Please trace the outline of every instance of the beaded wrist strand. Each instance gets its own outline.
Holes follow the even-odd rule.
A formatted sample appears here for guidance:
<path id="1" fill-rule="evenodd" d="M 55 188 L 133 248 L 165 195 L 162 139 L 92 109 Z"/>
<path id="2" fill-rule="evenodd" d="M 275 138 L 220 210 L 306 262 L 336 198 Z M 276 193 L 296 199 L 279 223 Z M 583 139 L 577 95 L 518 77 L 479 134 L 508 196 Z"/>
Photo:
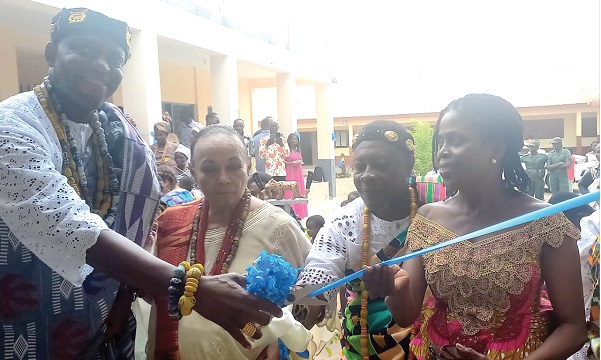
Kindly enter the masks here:
<path id="1" fill-rule="evenodd" d="M 168 311 L 170 318 L 177 321 L 181 319 L 182 316 L 180 312 L 179 299 L 183 295 L 184 291 L 184 282 L 186 274 L 186 269 L 183 263 L 179 263 L 181 264 L 175 269 L 173 278 L 170 280 L 170 284 L 168 288 Z"/>
<path id="2" fill-rule="evenodd" d="M 196 300 L 194 296 L 198 288 L 199 279 L 202 275 L 204 271 L 203 265 L 199 264 L 195 264 L 191 266 L 188 262 L 183 262 L 179 265 L 183 265 L 187 272 L 187 276 L 183 294 L 179 300 L 179 304 L 180 312 L 182 316 L 187 316 L 191 314 L 193 308 L 196 303 Z"/>

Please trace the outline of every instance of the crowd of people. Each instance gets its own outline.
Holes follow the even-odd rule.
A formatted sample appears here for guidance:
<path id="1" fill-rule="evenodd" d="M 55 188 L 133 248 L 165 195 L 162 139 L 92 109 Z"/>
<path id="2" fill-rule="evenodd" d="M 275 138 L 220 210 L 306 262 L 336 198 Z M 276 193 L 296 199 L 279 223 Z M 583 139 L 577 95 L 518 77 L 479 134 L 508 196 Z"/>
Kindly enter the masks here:
<path id="1" fill-rule="evenodd" d="M 412 134 L 397 122 L 380 120 L 364 126 L 352 140 L 354 190 L 340 207 L 326 217 L 308 214 L 306 205 L 294 207 L 287 212 L 265 201 L 265 185 L 272 180 L 298 181 L 302 195 L 306 195 L 299 133 L 283 135 L 274 119 L 267 116 L 254 136 L 246 135 L 242 118 L 224 126 L 216 113 L 208 113 L 203 127 L 188 113 L 175 122 L 167 111 L 153 127 L 155 143 L 147 145 L 120 109 L 107 101 L 120 84 L 129 55 L 131 34 L 127 24 L 86 8 L 62 9 L 51 21 L 50 40 L 45 51 L 49 75 L 34 89 L 0 102 L 0 290 L 0 358 L 85 359 L 134 359 L 136 324 L 130 306 L 138 297 L 152 305 L 144 349 L 148 359 L 260 359 L 305 358 L 315 356 L 315 344 L 340 331 L 343 359 L 599 359 L 599 211 L 590 206 L 546 217 L 416 257 L 400 265 L 384 266 L 378 264 L 393 257 L 428 248 L 455 237 L 549 206 L 539 199 L 542 173 L 548 170 L 555 203 L 563 200 L 571 154 L 556 137 L 549 155 L 539 155 L 537 141 L 529 142 L 530 152 L 520 158 L 523 141 L 523 120 L 513 105 L 498 96 L 474 93 L 453 101 L 441 112 L 434 130 L 432 163 L 447 186 L 447 199 L 423 199 L 412 178 L 416 147 Z M 317 297 L 328 305 L 279 306 L 247 291 L 245 274 L 263 251 L 279 255 L 300 272 L 294 289 L 324 285 L 364 268 L 365 276 Z M 599 189 L 599 163 L 587 172 L 587 191 Z M 593 149 L 599 162 L 599 144 Z"/>
<path id="2" fill-rule="evenodd" d="M 537 140 L 531 140 L 526 143 L 528 150 L 525 154 L 521 155 L 521 161 L 526 172 L 530 180 L 530 184 L 527 193 L 532 196 L 540 200 L 544 200 L 544 191 L 547 179 L 549 190 L 554 194 L 562 192 L 573 192 L 575 180 L 575 170 L 576 160 L 569 149 L 563 147 L 561 137 L 554 137 L 551 141 L 552 149 L 547 153 L 540 148 L 540 142 Z M 590 192 L 589 187 L 593 188 L 598 188 L 599 184 L 598 178 L 599 150 L 599 141 L 594 141 L 591 145 L 591 151 L 584 155 L 586 162 L 589 165 L 578 184 L 579 191 L 583 194 Z"/>

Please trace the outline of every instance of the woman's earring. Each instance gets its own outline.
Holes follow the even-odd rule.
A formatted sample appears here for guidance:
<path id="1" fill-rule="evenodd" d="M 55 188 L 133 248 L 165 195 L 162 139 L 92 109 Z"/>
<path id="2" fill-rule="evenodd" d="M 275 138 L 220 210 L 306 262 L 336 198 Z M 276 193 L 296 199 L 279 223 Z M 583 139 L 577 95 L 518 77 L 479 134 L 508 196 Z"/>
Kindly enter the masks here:
<path id="1" fill-rule="evenodd" d="M 496 164 L 497 163 L 496 159 L 493 158 L 491 161 L 492 164 Z"/>

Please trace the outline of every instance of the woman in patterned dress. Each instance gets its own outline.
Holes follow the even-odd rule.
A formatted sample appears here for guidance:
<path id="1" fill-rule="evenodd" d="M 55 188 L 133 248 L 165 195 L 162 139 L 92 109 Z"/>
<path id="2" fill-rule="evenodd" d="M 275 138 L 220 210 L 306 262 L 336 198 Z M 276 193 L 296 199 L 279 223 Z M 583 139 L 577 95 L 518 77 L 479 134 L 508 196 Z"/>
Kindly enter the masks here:
<path id="1" fill-rule="evenodd" d="M 564 359 L 580 348 L 587 338 L 583 314 L 582 293 L 576 241 L 579 237 L 579 231 L 560 213 L 516 227 L 455 245 L 405 262 L 400 270 L 398 266 L 370 268 L 364 277 L 365 285 L 372 295 L 388 296 L 386 302 L 396 321 L 403 327 L 415 322 L 419 333 L 414 335 L 409 348 L 416 359 L 435 359 L 434 352 L 455 359 Z M 521 167 L 518 152 L 523 143 L 523 122 L 517 110 L 508 102 L 498 97 L 485 94 L 473 94 L 454 101 L 442 111 L 436 125 L 433 144 L 435 165 L 450 188 L 457 189 L 456 195 L 442 202 L 428 204 L 420 208 L 407 237 L 409 249 L 415 251 L 549 205 L 522 193 L 529 179 Z M 546 283 L 550 301 L 541 298 L 542 282 Z M 425 291 L 428 285 L 434 295 L 423 303 Z"/>

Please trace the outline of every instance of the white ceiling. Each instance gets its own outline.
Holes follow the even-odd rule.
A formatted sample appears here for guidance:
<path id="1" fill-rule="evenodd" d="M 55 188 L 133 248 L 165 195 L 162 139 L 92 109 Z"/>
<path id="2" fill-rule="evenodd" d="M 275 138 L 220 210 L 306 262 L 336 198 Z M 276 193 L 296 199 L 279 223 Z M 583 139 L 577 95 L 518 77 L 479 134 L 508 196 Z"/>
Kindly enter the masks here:
<path id="1" fill-rule="evenodd" d="M 4 27 L 13 28 L 17 31 L 12 32 L 15 37 L 19 63 L 26 67 L 35 64 L 39 64 L 43 56 L 44 48 L 50 37 L 48 31 L 50 22 L 56 11 L 48 6 L 31 1 L 9 0 L 0 0 L 0 25 Z M 210 70 L 210 60 L 211 52 L 175 40 L 159 37 L 158 42 L 160 60 L 176 63 L 185 66 L 195 66 L 203 69 Z M 255 79 L 260 78 L 274 78 L 276 74 L 272 70 L 238 60 L 238 77 Z"/>

